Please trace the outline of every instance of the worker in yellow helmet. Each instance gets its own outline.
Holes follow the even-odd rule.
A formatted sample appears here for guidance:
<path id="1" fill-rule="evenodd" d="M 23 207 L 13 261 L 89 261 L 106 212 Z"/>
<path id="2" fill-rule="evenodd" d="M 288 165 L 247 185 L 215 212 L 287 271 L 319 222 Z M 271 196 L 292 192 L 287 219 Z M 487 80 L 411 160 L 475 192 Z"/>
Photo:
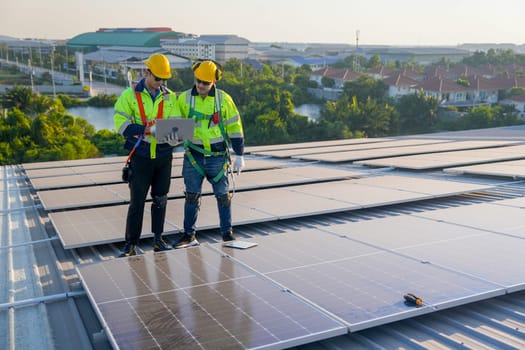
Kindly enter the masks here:
<path id="1" fill-rule="evenodd" d="M 221 232 L 223 241 L 230 241 L 235 239 L 232 229 L 231 216 L 231 197 L 229 190 L 228 171 L 231 165 L 230 147 L 236 154 L 233 164 L 233 171 L 239 174 L 244 166 L 244 140 L 242 123 L 238 110 L 230 95 L 216 87 L 215 83 L 222 78 L 222 67 L 217 63 L 210 60 L 204 60 L 193 65 L 195 85 L 190 89 L 181 93 L 178 98 L 179 109 L 184 118 L 194 118 L 195 126 L 193 141 L 185 141 L 185 153 L 182 172 L 185 186 L 184 224 L 184 234 L 172 244 L 174 248 L 183 248 L 199 244 L 196 238 L 196 230 L 195 225 L 199 211 L 202 185 L 205 178 L 212 184 L 214 194 L 216 198 L 219 214 Z"/>
<path id="2" fill-rule="evenodd" d="M 115 104 L 114 124 L 117 132 L 125 137 L 125 147 L 130 153 L 127 163 L 129 169 L 124 180 L 128 183 L 130 191 L 130 203 L 128 209 L 125 232 L 125 246 L 119 257 L 137 255 L 137 245 L 141 235 L 145 202 L 148 191 L 151 187 L 151 230 L 154 235 L 153 251 L 164 251 L 172 248 L 162 239 L 167 201 L 171 178 L 173 143 L 163 142 L 157 142 L 154 136 L 156 120 L 163 118 L 180 117 L 175 93 L 164 86 L 164 82 L 172 76 L 169 62 L 166 56 L 157 53 L 150 56 L 144 63 L 146 68 L 144 77 L 134 86 L 128 88 L 122 92 Z"/>

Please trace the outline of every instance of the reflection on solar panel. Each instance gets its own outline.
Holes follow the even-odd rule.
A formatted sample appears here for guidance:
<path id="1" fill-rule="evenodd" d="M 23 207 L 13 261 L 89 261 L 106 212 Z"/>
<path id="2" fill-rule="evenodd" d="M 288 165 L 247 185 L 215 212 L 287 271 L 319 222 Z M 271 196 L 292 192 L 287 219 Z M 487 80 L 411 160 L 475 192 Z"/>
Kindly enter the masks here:
<path id="1" fill-rule="evenodd" d="M 434 307 L 443 308 L 479 299 L 481 294 L 486 296 L 501 295 L 505 293 L 502 287 L 487 281 L 443 268 L 350 239 L 345 235 L 336 235 L 314 229 L 308 229 L 283 234 L 258 237 L 256 248 L 244 251 L 221 248 L 223 253 L 259 272 L 314 304 L 343 320 L 354 331 L 434 311 Z M 410 307 L 404 304 L 403 296 L 407 291 L 423 297 L 426 306 L 419 308 Z M 386 227 L 396 235 L 403 234 L 396 231 L 396 226 L 383 226 L 382 233 Z M 351 236 L 353 228 L 349 225 L 348 236 Z M 428 222 L 429 228 L 433 224 Z"/>
<path id="2" fill-rule="evenodd" d="M 187 249 L 114 260 L 77 268 L 89 297 L 106 325 L 108 334 L 115 348 L 126 349 L 164 348 L 177 349 L 271 349 L 292 347 L 346 333 L 346 327 L 305 303 L 305 302 L 267 280 L 234 263 L 225 256 L 201 246 Z"/>
<path id="3" fill-rule="evenodd" d="M 479 175 L 496 176 L 516 178 L 525 178 L 525 160 L 514 160 L 516 161 L 499 162 L 495 163 L 474 165 L 461 167 L 457 167 L 444 169 L 444 172 L 450 173 L 461 174 L 470 174 Z"/>
<path id="4" fill-rule="evenodd" d="M 400 168 L 419 170 L 449 167 L 453 166 L 473 164 L 487 162 L 494 162 L 506 160 L 525 158 L 525 145 L 516 145 L 518 146 L 499 147 L 488 149 L 481 149 L 439 153 L 377 159 L 368 160 L 356 162 L 356 164 L 361 164 L 371 166 L 386 166 Z"/>
<path id="5" fill-rule="evenodd" d="M 428 179 L 393 176 L 379 176 L 368 178 L 331 182 L 240 192 L 235 192 L 232 204 L 232 224 L 237 225 L 344 211 L 440 197 L 482 190 L 491 186 Z M 102 233 L 103 226 L 96 230 L 90 236 L 90 230 L 83 227 L 92 215 L 95 222 L 99 221 L 100 216 L 105 217 L 108 207 L 74 211 L 75 215 L 84 215 L 86 219 L 75 227 L 75 222 L 70 220 L 69 212 L 51 213 L 51 220 L 58 232 L 66 249 L 97 244 L 122 241 L 124 237 L 121 233 L 125 220 L 125 206 L 120 206 L 122 214 L 111 218 L 113 227 Z M 214 196 L 203 196 L 197 226 L 199 230 L 217 228 L 219 222 Z M 183 198 L 168 200 L 167 222 L 173 227 L 165 230 L 170 233 L 177 233 L 182 226 Z M 101 235 L 105 239 L 100 241 Z M 115 227 L 121 228 L 115 231 Z"/>
<path id="6" fill-rule="evenodd" d="M 525 206 L 525 199 L 520 198 L 509 200 L 502 200 L 489 203 L 485 203 L 459 207 L 442 209 L 423 213 L 419 216 L 475 228 L 491 232 L 505 234 L 525 238 L 525 223 L 523 219 L 523 209 Z"/>
<path id="7" fill-rule="evenodd" d="M 345 162 L 371 159 L 412 155 L 421 154 L 420 158 L 423 159 L 428 156 L 427 153 L 441 152 L 453 150 L 460 150 L 509 145 L 517 143 L 516 141 L 510 141 L 506 142 L 498 141 L 471 141 L 443 142 L 442 139 L 440 143 L 432 144 L 424 144 L 422 141 L 420 145 L 411 146 L 384 148 L 343 152 L 327 153 L 291 157 L 306 160 L 316 160 L 328 162 Z M 383 165 L 380 160 L 375 164 L 370 161 L 360 163 L 369 165 Z"/>

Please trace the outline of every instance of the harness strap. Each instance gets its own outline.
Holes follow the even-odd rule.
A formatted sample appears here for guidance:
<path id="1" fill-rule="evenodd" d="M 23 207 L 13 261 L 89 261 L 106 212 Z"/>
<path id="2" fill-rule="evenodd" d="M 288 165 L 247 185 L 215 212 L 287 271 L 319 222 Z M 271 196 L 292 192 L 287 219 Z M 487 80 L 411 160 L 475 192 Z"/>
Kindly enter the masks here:
<path id="1" fill-rule="evenodd" d="M 158 107 L 157 114 L 156 118 L 152 120 L 148 121 L 145 112 L 141 95 L 140 91 L 135 91 L 135 95 L 137 100 L 140 113 L 142 122 L 144 126 L 149 127 L 155 124 L 155 120 L 163 118 L 163 113 L 164 99 L 161 100 Z M 154 138 L 152 138 L 150 144 L 150 155 L 152 159 L 156 158 L 156 142 Z"/>
<path id="2" fill-rule="evenodd" d="M 199 165 L 192 154 L 190 149 L 193 149 L 205 155 L 212 156 L 219 156 L 227 154 L 227 151 L 214 151 L 216 152 L 209 151 L 197 146 L 186 140 L 184 143 L 185 153 L 186 157 L 187 157 L 191 164 L 201 176 L 206 177 L 205 171 Z M 227 170 L 230 162 L 229 157 L 225 157 L 225 161 L 221 170 L 213 179 L 214 182 L 218 182 Z"/>

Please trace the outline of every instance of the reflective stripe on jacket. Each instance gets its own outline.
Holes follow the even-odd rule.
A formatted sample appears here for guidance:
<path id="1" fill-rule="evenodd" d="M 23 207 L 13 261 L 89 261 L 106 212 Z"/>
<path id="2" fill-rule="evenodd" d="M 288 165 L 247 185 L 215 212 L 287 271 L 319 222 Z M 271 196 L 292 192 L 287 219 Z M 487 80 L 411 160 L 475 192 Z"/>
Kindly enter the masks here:
<path id="1" fill-rule="evenodd" d="M 224 150 L 224 138 L 219 125 L 216 114 L 219 113 L 227 135 L 231 140 L 236 139 L 235 144 L 243 144 L 244 137 L 241 119 L 237 108 L 230 95 L 214 86 L 206 98 L 199 96 L 195 88 L 190 89 L 181 93 L 178 98 L 178 103 L 180 111 L 183 117 L 188 118 L 192 118 L 196 120 L 194 135 L 192 143 L 201 147 L 208 151 Z M 244 149 L 234 146 L 234 151 L 238 154 L 242 154 Z"/>
<path id="2" fill-rule="evenodd" d="M 160 102 L 164 99 L 162 114 L 163 118 L 176 117 L 180 117 L 176 94 L 162 85 L 161 90 L 154 101 L 145 87 L 143 79 L 137 84 L 135 88 L 129 87 L 122 92 L 115 104 L 114 119 L 115 130 L 126 138 L 125 147 L 127 150 L 131 150 L 138 139 L 139 135 L 143 134 L 145 129 L 141 117 L 137 99 L 135 95 L 135 91 L 140 92 L 147 121 L 156 119 Z M 146 135 L 134 153 L 139 156 L 152 158 L 168 156 L 173 151 L 173 147 L 166 143 L 161 144 L 157 144 L 153 136 Z"/>

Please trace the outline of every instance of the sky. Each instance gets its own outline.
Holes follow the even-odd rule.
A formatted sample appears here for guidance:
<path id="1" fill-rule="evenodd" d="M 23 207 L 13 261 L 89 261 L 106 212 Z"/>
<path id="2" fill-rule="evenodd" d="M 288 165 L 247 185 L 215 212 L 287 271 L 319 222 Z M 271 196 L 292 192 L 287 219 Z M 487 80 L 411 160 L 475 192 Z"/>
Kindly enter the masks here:
<path id="1" fill-rule="evenodd" d="M 521 45 L 525 43 L 525 0 L 437 0 L 433 1 L 397 0 L 216 0 L 183 1 L 179 0 L 72 0 L 2 0 L 0 4 L 0 34 L 17 38 L 68 39 L 80 34 L 95 31 L 99 28 L 136 27 L 169 27 L 174 31 L 199 35 L 212 34 L 234 34 L 253 42 L 334 43 L 356 44 L 357 40 L 359 45 L 437 45 L 458 45 L 466 43 L 509 43 Z"/>

